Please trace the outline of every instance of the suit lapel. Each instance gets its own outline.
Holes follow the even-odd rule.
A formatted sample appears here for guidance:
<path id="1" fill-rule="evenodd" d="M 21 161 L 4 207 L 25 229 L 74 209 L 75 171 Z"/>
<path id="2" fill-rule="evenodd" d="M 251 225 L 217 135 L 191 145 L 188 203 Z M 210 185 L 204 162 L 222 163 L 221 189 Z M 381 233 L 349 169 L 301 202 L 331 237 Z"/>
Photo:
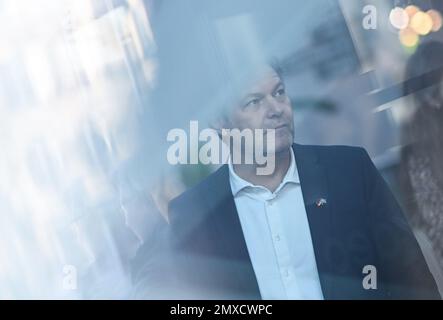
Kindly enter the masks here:
<path id="1" fill-rule="evenodd" d="M 332 225 L 331 206 L 332 200 L 329 195 L 327 177 L 325 169 L 318 158 L 318 155 L 313 153 L 311 149 L 294 143 L 293 147 L 297 165 L 305 207 L 307 214 L 314 251 L 320 280 L 323 293 L 325 299 L 331 299 L 332 295 L 333 267 L 331 261 L 331 253 L 330 246 L 332 234 Z"/>
<path id="2" fill-rule="evenodd" d="M 215 229 L 214 238 L 221 263 L 225 264 L 224 269 L 228 271 L 226 281 L 229 282 L 228 286 L 235 289 L 235 291 L 241 293 L 239 298 L 246 299 L 261 299 L 256 277 L 248 251 L 229 182 L 229 170 L 227 165 L 225 165 L 217 171 L 213 186 L 215 188 L 210 192 L 211 196 L 207 200 L 207 205 L 211 206 L 210 210 L 214 215 L 211 220 Z"/>

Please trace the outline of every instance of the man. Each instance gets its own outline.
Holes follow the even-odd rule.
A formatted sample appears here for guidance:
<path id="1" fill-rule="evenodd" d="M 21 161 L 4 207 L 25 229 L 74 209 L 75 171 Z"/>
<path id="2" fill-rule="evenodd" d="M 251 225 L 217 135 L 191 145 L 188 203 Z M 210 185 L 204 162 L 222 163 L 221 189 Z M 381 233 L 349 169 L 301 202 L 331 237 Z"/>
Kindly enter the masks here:
<path id="1" fill-rule="evenodd" d="M 270 175 L 257 175 L 257 163 L 245 164 L 229 162 L 196 186 L 171 201 L 169 209 L 169 225 L 167 234 L 168 258 L 164 266 L 168 274 L 163 285 L 170 298 L 215 299 L 440 299 L 438 291 L 418 245 L 396 201 L 364 149 L 344 146 L 304 146 L 293 143 L 294 133 L 292 108 L 281 77 L 274 67 L 266 67 L 259 78 L 229 112 L 216 123 L 220 133 L 222 128 L 259 129 L 275 133 L 275 168 Z"/>

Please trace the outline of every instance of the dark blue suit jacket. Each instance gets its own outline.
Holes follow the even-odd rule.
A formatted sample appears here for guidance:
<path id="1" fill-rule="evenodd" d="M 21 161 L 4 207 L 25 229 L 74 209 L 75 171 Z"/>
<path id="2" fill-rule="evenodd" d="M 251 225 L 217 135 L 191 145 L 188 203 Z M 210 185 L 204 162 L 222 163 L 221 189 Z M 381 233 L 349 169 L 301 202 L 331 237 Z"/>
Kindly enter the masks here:
<path id="1" fill-rule="evenodd" d="M 440 299 L 436 285 L 415 238 L 402 213 L 401 209 L 364 149 L 344 146 L 306 146 L 295 144 L 293 146 L 322 289 L 325 299 Z M 168 276 L 162 277 L 165 298 L 213 299 L 261 299 L 260 293 L 230 188 L 228 167 L 225 165 L 196 186 L 170 202 L 170 223 L 165 234 L 167 246 L 163 251 L 167 253 L 162 270 Z M 363 269 L 366 264 L 376 266 L 377 289 L 365 289 L 363 285 Z M 326 205 L 317 206 L 316 201 L 321 198 L 327 199 Z"/>

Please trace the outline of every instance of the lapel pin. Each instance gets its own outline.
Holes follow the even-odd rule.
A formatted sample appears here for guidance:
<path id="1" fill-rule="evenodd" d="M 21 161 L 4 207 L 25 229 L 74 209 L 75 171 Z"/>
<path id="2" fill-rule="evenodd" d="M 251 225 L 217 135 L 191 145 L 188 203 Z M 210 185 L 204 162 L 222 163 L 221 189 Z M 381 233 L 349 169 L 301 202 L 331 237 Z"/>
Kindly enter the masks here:
<path id="1" fill-rule="evenodd" d="M 322 198 L 318 198 L 320 199 L 316 200 L 316 205 L 317 207 L 321 207 L 327 204 L 327 203 L 326 199 Z"/>

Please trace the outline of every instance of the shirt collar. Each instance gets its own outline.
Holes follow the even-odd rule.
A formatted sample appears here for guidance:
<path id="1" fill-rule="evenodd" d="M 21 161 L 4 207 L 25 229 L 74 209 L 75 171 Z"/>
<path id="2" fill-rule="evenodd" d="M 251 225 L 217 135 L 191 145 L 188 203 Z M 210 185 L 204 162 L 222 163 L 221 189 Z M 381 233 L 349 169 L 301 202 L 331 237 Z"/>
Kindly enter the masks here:
<path id="1" fill-rule="evenodd" d="M 232 193 L 234 197 L 242 190 L 248 188 L 260 188 L 267 189 L 262 186 L 253 185 L 253 184 L 245 180 L 240 177 L 235 173 L 230 156 L 228 162 L 229 172 L 229 176 Z M 290 165 L 287 172 L 278 188 L 276 189 L 274 193 L 278 193 L 285 184 L 290 183 L 294 183 L 299 184 L 300 182 L 298 172 L 296 165 L 294 153 L 292 148 L 290 148 L 290 157 L 291 155 Z"/>

